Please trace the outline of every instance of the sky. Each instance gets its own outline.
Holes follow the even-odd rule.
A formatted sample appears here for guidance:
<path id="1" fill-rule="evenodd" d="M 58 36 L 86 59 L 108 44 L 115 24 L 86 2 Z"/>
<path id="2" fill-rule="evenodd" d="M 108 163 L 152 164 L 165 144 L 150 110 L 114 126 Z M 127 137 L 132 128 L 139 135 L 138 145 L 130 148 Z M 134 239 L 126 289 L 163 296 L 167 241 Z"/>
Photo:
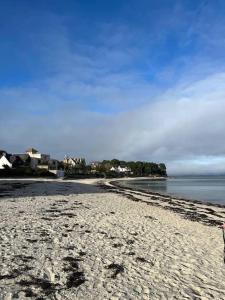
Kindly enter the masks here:
<path id="1" fill-rule="evenodd" d="M 44 153 L 50 153 L 53 158 L 62 159 L 66 155 L 85 157 L 87 161 L 117 158 L 123 160 L 141 160 L 166 163 L 169 174 L 225 174 L 225 0 L 208 0 L 102 0 L 41 0 L 37 1 L 23 0 L 0 0 L 0 148 L 12 153 L 22 153 L 29 147 L 33 147 Z"/>

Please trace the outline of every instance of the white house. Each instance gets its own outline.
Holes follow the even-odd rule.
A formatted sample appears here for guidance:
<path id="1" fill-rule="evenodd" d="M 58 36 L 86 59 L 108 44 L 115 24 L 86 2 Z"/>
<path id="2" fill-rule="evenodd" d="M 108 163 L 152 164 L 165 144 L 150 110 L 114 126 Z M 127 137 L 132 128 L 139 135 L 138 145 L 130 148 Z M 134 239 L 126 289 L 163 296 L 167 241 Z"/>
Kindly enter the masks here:
<path id="1" fill-rule="evenodd" d="M 118 172 L 118 168 L 114 167 L 112 167 L 111 166 L 110 171 Z"/>
<path id="2" fill-rule="evenodd" d="M 119 166 L 118 169 L 119 172 L 122 173 L 120 172 L 124 173 L 131 172 L 131 169 L 125 166 L 126 167 L 123 167 Z"/>
<path id="3" fill-rule="evenodd" d="M 38 168 L 45 169 L 55 174 L 59 177 L 63 177 L 64 175 L 64 171 L 58 170 L 58 160 L 54 159 L 50 159 L 50 155 L 46 154 L 39 153 L 38 151 L 33 148 L 31 148 L 27 150 L 25 154 L 8 154 L 6 151 L 0 150 L 0 169 L 5 169 L 5 166 L 8 166 L 10 168 L 24 166 L 29 166 L 32 168 Z"/>
<path id="4" fill-rule="evenodd" d="M 5 166 L 9 166 L 7 167 L 12 168 L 12 164 L 9 159 L 8 155 L 5 153 L 3 153 L 0 159 L 0 169 L 5 169 Z"/>
<path id="5" fill-rule="evenodd" d="M 34 148 L 30 148 L 26 150 L 26 154 L 28 154 L 31 159 L 31 167 L 35 168 L 39 166 L 37 165 L 41 165 L 43 166 L 46 165 L 47 167 L 50 159 L 50 155 L 46 154 L 43 154 L 39 152 L 35 149 Z"/>
<path id="6" fill-rule="evenodd" d="M 85 160 L 84 158 L 80 158 L 72 157 L 65 156 L 64 160 L 63 161 L 64 165 L 69 166 L 67 167 L 85 166 L 86 164 Z"/>
<path id="7" fill-rule="evenodd" d="M 119 167 L 111 167 L 110 171 L 113 171 L 119 173 L 126 173 L 131 172 L 131 169 L 125 166 L 126 167 L 117 166 Z"/>
<path id="8" fill-rule="evenodd" d="M 26 153 L 32 158 L 36 158 L 46 162 L 50 160 L 50 155 L 48 154 L 43 154 L 38 151 L 37 150 L 33 148 L 30 148 L 26 150 Z"/>

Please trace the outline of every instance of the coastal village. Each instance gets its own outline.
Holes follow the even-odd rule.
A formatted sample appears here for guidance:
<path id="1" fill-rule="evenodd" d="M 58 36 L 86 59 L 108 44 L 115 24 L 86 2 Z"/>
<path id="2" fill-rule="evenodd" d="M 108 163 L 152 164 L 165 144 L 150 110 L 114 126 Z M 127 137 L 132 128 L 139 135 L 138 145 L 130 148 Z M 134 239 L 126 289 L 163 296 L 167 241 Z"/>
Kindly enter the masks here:
<path id="1" fill-rule="evenodd" d="M 161 163 L 160 164 L 144 162 L 132 162 L 121 161 L 116 159 L 99 161 L 94 161 L 87 164 L 85 158 L 77 157 L 71 157 L 66 155 L 62 161 L 53 158 L 48 154 L 44 154 L 33 148 L 29 148 L 23 153 L 15 153 L 11 154 L 4 150 L 0 150 L 0 173 L 12 175 L 15 173 L 17 175 L 31 175 L 29 174 L 44 176 L 50 175 L 58 177 L 62 177 L 66 176 L 73 177 L 81 176 L 106 177 L 113 177 L 155 175 L 166 176 L 166 168 L 165 164 Z"/>

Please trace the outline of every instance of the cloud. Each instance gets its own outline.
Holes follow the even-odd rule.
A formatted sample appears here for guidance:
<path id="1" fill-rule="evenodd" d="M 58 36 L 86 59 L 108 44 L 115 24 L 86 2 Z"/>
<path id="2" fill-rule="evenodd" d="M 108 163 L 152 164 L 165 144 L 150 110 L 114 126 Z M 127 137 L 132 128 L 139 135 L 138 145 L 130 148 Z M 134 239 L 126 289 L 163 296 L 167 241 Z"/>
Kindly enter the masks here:
<path id="1" fill-rule="evenodd" d="M 36 24 L 36 30 L 29 32 L 28 40 L 32 45 L 32 52 L 37 55 L 39 75 L 18 86 L 2 87 L 0 91 L 0 127 L 1 147 L 11 152 L 21 152 L 31 145 L 41 151 L 50 153 L 57 158 L 62 159 L 64 155 L 85 156 L 87 160 L 116 158 L 128 160 L 146 160 L 166 163 L 170 174 L 180 173 L 225 172 L 225 142 L 223 138 L 225 130 L 225 92 L 224 88 L 225 79 L 224 64 L 208 53 L 213 33 L 205 27 L 207 5 L 195 8 L 186 12 L 184 6 L 175 5 L 169 18 L 169 10 L 162 13 L 163 18 L 158 18 L 159 9 L 154 11 L 154 21 L 149 21 L 148 25 L 155 25 L 146 31 L 146 21 L 135 29 L 127 23 L 101 23 L 96 26 L 95 38 L 85 39 L 70 36 L 78 33 L 69 30 L 65 23 L 67 19 L 53 15 L 49 18 L 45 15 L 42 26 L 37 26 L 39 16 L 22 24 L 24 28 L 31 24 Z M 219 19 L 214 27 L 218 39 L 223 20 Z M 223 42 L 214 40 L 214 47 L 219 48 Z M 196 15 L 198 21 L 194 22 Z M 176 53 L 172 53 L 176 47 Z M 190 29 L 188 23 L 192 24 Z"/>
<path id="2" fill-rule="evenodd" d="M 130 111 L 108 116 L 104 113 L 89 111 L 85 108 L 79 107 L 72 101 L 58 102 L 49 97 L 45 105 L 46 96 L 33 90 L 14 91 L 3 96 L 8 97 L 13 95 L 14 100 L 16 95 L 17 103 L 22 100 L 24 101 L 20 108 L 20 104 L 15 106 L 15 111 L 11 105 L 7 115 L 1 111 L 1 143 L 12 151 L 21 151 L 28 146 L 34 146 L 43 151 L 50 152 L 57 157 L 61 157 L 65 154 L 81 155 L 91 159 L 100 159 L 116 157 L 123 159 L 128 159 L 158 161 L 164 161 L 168 164 L 170 173 L 182 173 L 210 171 L 212 172 L 225 170 L 221 165 L 220 161 L 215 163 L 215 158 L 220 157 L 222 162 L 225 158 L 225 142 L 223 138 L 225 130 L 225 92 L 223 88 L 223 82 L 225 82 L 225 73 L 219 73 L 194 83 L 184 86 L 184 84 L 166 92 L 152 102 Z M 32 115 L 30 111 L 33 103 L 36 103 L 35 112 L 42 108 L 41 114 Z M 37 96 L 29 105 L 28 97 L 35 95 L 35 91 Z M 205 165 L 201 163 L 203 155 L 205 159 Z M 44 112 L 46 106 L 47 111 L 44 115 Z"/>

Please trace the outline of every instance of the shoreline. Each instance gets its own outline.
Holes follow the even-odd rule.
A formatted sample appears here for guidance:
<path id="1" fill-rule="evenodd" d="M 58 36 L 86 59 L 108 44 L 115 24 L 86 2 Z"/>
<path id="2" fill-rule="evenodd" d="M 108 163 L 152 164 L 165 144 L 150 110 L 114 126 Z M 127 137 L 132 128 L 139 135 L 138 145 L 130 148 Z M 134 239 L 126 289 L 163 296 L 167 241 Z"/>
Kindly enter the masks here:
<path id="1" fill-rule="evenodd" d="M 225 204 L 214 203 L 202 200 L 192 199 L 194 198 L 182 197 L 176 196 L 176 195 L 159 192 L 156 192 L 150 189 L 148 190 L 146 190 L 135 188 L 130 187 L 117 184 L 118 183 L 123 180 L 127 181 L 131 180 L 129 178 L 123 179 L 118 179 L 114 178 L 116 179 L 111 180 L 112 185 L 118 186 L 119 188 L 123 188 L 135 191 L 142 192 L 147 194 L 159 196 L 168 198 L 168 197 L 183 201 L 185 201 L 195 203 L 209 206 L 213 206 L 223 208 L 225 208 Z M 134 180 L 138 180 L 139 178 L 144 179 L 157 180 L 157 178 L 153 179 L 148 178 L 144 177 L 137 177 L 135 178 L 131 178 Z M 158 179 L 161 180 L 166 179 L 166 177 L 164 177 L 162 179 Z M 167 177 L 168 178 L 173 178 L 171 177 Z"/>
<path id="2" fill-rule="evenodd" d="M 162 194 L 157 192 L 149 191 L 144 191 L 140 189 L 130 187 L 126 187 L 119 184 L 119 180 L 110 180 L 103 183 L 102 188 L 108 189 L 109 191 L 121 194 L 136 202 L 142 202 L 154 206 L 159 206 L 165 209 L 169 210 L 182 216 L 183 218 L 199 222 L 205 225 L 214 226 L 220 226 L 224 222 L 225 218 L 225 210 L 224 212 L 225 205 L 208 203 L 209 202 L 202 202 L 198 200 L 194 200 L 190 199 L 175 197 L 168 194 Z M 147 197 L 147 199 L 140 199 L 140 196 Z M 110 190 L 115 188 L 115 190 Z"/>

